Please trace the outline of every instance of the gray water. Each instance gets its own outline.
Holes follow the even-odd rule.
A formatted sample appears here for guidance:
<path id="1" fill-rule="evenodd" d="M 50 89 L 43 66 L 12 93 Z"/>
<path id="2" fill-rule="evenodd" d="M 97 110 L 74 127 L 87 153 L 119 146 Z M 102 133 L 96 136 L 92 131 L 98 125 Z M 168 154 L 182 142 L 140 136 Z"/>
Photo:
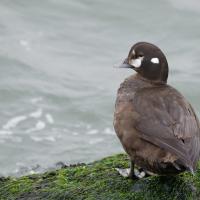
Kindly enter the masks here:
<path id="1" fill-rule="evenodd" d="M 119 142 L 114 132 L 112 122 L 115 97 L 117 88 L 124 78 L 132 74 L 131 70 L 113 68 L 115 64 L 120 64 L 127 54 L 131 45 L 138 41 L 147 41 L 157 44 L 165 53 L 168 59 L 170 70 L 169 82 L 186 96 L 199 114 L 200 60 L 200 4 L 198 0 L 187 1 L 173 0 L 138 1 L 134 0 L 121 1 L 117 0 L 42 0 L 0 0 L 0 137 L 0 175 L 18 175 L 37 172 L 53 167 L 57 162 L 61 161 L 67 164 L 79 162 L 88 162 L 123 151 Z"/>

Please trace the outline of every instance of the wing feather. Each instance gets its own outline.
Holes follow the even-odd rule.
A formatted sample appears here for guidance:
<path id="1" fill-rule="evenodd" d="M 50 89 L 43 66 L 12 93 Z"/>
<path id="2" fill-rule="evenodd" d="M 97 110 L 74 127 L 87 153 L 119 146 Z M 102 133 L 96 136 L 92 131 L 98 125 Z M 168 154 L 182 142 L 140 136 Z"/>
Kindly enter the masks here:
<path id="1" fill-rule="evenodd" d="M 178 91 L 168 85 L 167 87 L 159 87 L 148 89 L 143 89 L 136 93 L 133 101 L 136 112 L 138 113 L 140 117 L 135 126 L 135 128 L 141 132 L 141 137 L 142 137 L 150 142 L 155 144 L 178 156 L 182 162 L 186 167 L 195 169 L 200 155 L 200 133 L 199 122 L 192 107 Z"/>

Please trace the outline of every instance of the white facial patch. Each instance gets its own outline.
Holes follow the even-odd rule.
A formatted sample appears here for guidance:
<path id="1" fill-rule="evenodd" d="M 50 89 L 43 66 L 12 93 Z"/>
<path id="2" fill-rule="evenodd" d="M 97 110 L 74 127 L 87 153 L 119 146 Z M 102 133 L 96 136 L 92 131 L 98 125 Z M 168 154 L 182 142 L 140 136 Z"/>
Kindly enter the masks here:
<path id="1" fill-rule="evenodd" d="M 144 57 L 140 57 L 136 59 L 132 59 L 130 62 L 130 64 L 136 68 L 139 68 L 141 66 L 142 62 L 142 61 Z"/>
<path id="2" fill-rule="evenodd" d="M 155 64 L 159 64 L 159 59 L 157 58 L 153 58 L 152 57 L 151 62 Z"/>

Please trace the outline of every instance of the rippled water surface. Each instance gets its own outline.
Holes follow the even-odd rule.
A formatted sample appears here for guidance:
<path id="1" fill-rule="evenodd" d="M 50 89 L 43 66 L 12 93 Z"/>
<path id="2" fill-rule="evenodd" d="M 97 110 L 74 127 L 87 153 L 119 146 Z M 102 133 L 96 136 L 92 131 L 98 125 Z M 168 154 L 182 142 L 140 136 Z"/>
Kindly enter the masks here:
<path id="1" fill-rule="evenodd" d="M 151 2 L 147 1 L 94 0 L 17 0 L 1 0 L 0 5 L 0 133 L 0 175 L 22 174 L 30 172 L 43 170 L 53 166 L 60 161 L 67 163 L 86 162 L 123 151 L 114 132 L 112 122 L 115 97 L 117 88 L 124 78 L 133 73 L 132 71 L 112 68 L 121 62 L 127 54 L 131 45 L 138 41 L 147 41 L 157 44 L 165 53 L 168 59 L 170 70 L 169 82 L 181 91 L 190 101 L 199 114 L 200 108 L 199 102 L 200 98 L 199 88 L 200 84 L 200 44 L 200 3 L 196 0 L 189 1 L 173 0 L 164 1 L 156 0 Z"/>

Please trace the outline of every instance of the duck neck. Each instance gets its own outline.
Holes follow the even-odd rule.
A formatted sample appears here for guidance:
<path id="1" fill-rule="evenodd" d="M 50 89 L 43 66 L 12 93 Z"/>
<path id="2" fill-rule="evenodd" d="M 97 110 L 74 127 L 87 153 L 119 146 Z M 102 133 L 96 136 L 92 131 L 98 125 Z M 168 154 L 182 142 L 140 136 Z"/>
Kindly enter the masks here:
<path id="1" fill-rule="evenodd" d="M 137 78 L 144 81 L 153 85 L 166 85 L 167 83 L 167 81 L 155 80 L 151 80 L 144 77 L 138 73 L 135 75 L 136 77 Z"/>

